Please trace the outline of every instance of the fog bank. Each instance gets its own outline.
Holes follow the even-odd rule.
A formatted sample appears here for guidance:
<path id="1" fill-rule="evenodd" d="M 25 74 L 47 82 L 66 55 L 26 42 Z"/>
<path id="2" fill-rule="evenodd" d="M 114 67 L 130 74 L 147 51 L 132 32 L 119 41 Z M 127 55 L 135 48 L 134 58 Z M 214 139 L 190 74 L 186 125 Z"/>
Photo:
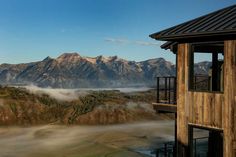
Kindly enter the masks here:
<path id="1" fill-rule="evenodd" d="M 70 157 L 76 154 L 83 156 L 93 153 L 95 153 L 99 150 L 104 150 L 104 153 L 109 153 L 109 151 L 114 151 L 115 148 L 119 148 L 119 152 L 124 149 L 124 152 L 128 150 L 123 148 L 127 148 L 132 149 L 142 147 L 151 147 L 155 148 L 158 143 L 165 141 L 173 140 L 174 130 L 174 125 L 173 121 L 154 121 L 150 122 L 142 122 L 131 124 L 112 125 L 104 126 L 73 126 L 69 127 L 65 126 L 59 126 L 51 125 L 35 127 L 24 128 L 16 127 L 0 127 L 0 157 L 43 157 L 47 156 L 54 157 L 63 157 L 65 156 Z"/>
<path id="2" fill-rule="evenodd" d="M 52 88 L 42 88 L 37 86 L 31 85 L 27 85 L 29 86 L 23 86 L 23 88 L 25 88 L 30 92 L 34 94 L 46 94 L 55 99 L 65 101 L 69 101 L 77 99 L 80 96 L 84 96 L 90 92 L 91 91 L 96 91 L 113 90 L 117 90 L 121 92 L 126 93 L 138 92 L 147 91 L 151 89 L 151 88 L 146 87 L 130 88 L 88 88 L 70 89 Z"/>

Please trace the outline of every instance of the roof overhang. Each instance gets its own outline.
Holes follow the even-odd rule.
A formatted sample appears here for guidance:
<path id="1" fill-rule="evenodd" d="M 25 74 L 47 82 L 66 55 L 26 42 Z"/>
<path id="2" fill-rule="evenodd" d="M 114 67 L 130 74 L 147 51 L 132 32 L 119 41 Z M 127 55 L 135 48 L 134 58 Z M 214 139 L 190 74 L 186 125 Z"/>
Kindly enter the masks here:
<path id="1" fill-rule="evenodd" d="M 236 30 L 232 30 L 234 31 L 225 31 L 213 32 L 195 33 L 188 34 L 174 35 L 163 36 L 162 37 L 161 32 L 158 32 L 150 35 L 151 38 L 158 40 L 164 41 L 181 42 L 189 42 L 189 43 L 193 42 L 208 41 L 212 41 L 227 40 L 236 39 Z"/>
<path id="2" fill-rule="evenodd" d="M 235 40 L 236 38 L 236 5 L 232 5 L 232 6 L 227 7 L 211 13 L 197 18 L 183 23 L 175 26 L 150 35 L 149 36 L 154 39 L 162 41 L 167 41 L 166 43 L 161 46 L 161 48 L 165 49 L 169 49 L 174 52 L 175 48 L 178 43 L 187 43 L 206 42 L 230 40 Z"/>

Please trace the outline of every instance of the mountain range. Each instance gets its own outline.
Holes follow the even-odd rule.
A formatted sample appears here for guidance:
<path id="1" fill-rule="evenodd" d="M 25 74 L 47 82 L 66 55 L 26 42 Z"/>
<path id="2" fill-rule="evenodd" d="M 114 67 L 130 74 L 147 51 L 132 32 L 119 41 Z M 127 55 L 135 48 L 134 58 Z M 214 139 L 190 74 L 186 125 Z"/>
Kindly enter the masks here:
<path id="1" fill-rule="evenodd" d="M 106 57 L 102 56 L 92 57 L 83 57 L 76 53 L 65 53 L 60 56 L 56 58 L 47 57 L 41 61 L 28 63 L 18 64 L 0 64 L 0 84 L 6 84 L 10 85 L 21 84 L 33 84 L 41 87 L 64 88 L 75 88 L 98 87 L 111 87 L 144 86 L 151 86 L 155 85 L 155 77 L 160 76 L 175 76 L 175 65 L 172 63 L 162 58 L 151 59 L 144 61 L 138 62 L 125 60 L 116 56 Z M 210 66 L 210 62 L 202 62 L 194 65 L 198 72 L 203 74 L 207 72 Z"/>

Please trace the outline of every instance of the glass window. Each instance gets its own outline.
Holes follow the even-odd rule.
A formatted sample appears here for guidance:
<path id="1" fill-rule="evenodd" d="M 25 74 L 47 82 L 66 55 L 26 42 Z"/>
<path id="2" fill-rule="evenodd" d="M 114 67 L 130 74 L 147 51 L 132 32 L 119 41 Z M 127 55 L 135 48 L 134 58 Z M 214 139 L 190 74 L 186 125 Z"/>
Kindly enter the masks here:
<path id="1" fill-rule="evenodd" d="M 216 130 L 200 128 L 197 128 L 190 126 L 190 157 L 223 157 L 223 132 L 220 130 Z"/>

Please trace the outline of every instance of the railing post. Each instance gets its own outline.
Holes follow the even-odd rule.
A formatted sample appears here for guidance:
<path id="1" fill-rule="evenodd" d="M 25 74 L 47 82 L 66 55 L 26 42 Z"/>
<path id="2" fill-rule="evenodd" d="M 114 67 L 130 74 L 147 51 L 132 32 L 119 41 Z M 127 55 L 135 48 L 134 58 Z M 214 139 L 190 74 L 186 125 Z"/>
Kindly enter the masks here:
<path id="1" fill-rule="evenodd" d="M 156 157 L 159 157 L 159 150 L 157 150 L 156 153 Z"/>
<path id="2" fill-rule="evenodd" d="M 169 101 L 169 105 L 171 101 L 171 77 L 168 77 L 169 81 L 168 79 L 169 84 L 168 85 L 169 89 L 168 87 L 169 93 L 169 99 L 168 97 Z"/>
<path id="3" fill-rule="evenodd" d="M 174 156 L 172 157 L 177 157 L 177 142 L 178 144 L 177 137 L 177 113 L 175 113 L 175 123 L 174 132 L 175 136 L 174 139 L 175 137 L 174 150 Z"/>
<path id="4" fill-rule="evenodd" d="M 177 87 L 176 89 L 177 85 L 177 80 L 175 76 L 174 79 L 174 103 L 176 103 L 177 99 Z"/>
<path id="5" fill-rule="evenodd" d="M 167 157 L 167 144 L 165 142 L 164 147 L 164 156 Z"/>
<path id="6" fill-rule="evenodd" d="M 159 94 L 160 90 L 159 85 L 159 77 L 157 77 L 157 103 L 159 103 Z"/>
<path id="7" fill-rule="evenodd" d="M 167 77 L 165 77 L 165 101 L 167 101 Z"/>

